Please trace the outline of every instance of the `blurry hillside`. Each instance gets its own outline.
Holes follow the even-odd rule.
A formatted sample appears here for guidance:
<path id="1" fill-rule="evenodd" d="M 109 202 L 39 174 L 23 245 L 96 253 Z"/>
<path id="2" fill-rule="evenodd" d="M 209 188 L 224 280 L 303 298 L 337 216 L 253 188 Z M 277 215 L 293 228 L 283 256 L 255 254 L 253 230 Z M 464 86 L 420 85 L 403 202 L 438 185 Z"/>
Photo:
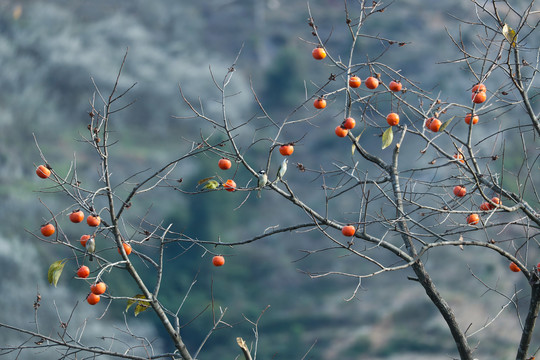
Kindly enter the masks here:
<path id="1" fill-rule="evenodd" d="M 83 287 L 74 289 L 66 274 L 56 290 L 47 285 L 46 270 L 51 262 L 72 254 L 60 254 L 36 240 L 26 230 L 36 232 L 48 213 L 37 198 L 56 210 L 70 207 L 69 199 L 36 191 L 43 186 L 34 175 L 34 165 L 40 161 L 33 134 L 51 165 L 60 173 L 66 173 L 74 160 L 80 177 L 90 184 L 99 178 L 95 155 L 79 140 L 88 123 L 89 102 L 95 94 L 94 82 L 105 95 L 110 91 L 126 49 L 130 49 L 120 86 L 124 90 L 137 83 L 122 104 L 135 103 L 115 116 L 113 134 L 118 143 L 112 148 L 115 183 L 141 170 L 154 169 L 188 149 L 184 139 L 198 142 L 201 132 L 212 130 L 195 121 L 175 118 L 191 115 L 180 97 L 178 83 L 194 103 L 200 98 L 207 113 L 219 117 L 220 109 L 210 71 L 220 80 L 242 48 L 231 90 L 235 95 L 228 100 L 229 119 L 249 119 L 258 113 L 249 82 L 269 113 L 279 119 L 287 115 L 310 94 L 331 75 L 316 69 L 311 57 L 311 32 L 307 24 L 308 13 L 305 1 L 263 0 L 175 0 L 11 1 L 0 2 L 0 194 L 0 273 L 14 275 L 1 281 L 17 296 L 15 302 L 2 295 L 0 305 L 2 322 L 15 315 L 24 324 L 38 288 L 49 311 L 54 311 L 53 303 L 68 310 L 85 296 Z M 197 283 L 184 310 L 186 323 L 210 303 L 210 286 L 219 305 L 228 308 L 228 319 L 233 324 L 247 317 L 254 320 L 267 305 L 272 305 L 260 322 L 259 358 L 300 359 L 315 342 L 310 359 L 397 359 L 414 358 L 447 359 L 453 348 L 448 331 L 432 306 L 406 272 L 389 274 L 364 282 L 356 299 L 346 302 L 358 284 L 354 280 L 338 277 L 310 280 L 304 271 L 352 271 L 367 265 L 333 252 L 303 260 L 302 249 L 326 247 L 326 241 L 312 232 L 279 236 L 230 250 L 227 266 L 219 271 L 209 268 L 201 250 L 192 248 L 180 257 L 171 256 L 162 294 L 165 305 L 179 304 L 196 275 Z M 392 47 L 383 60 L 432 91 L 461 102 L 470 95 L 465 91 L 472 81 L 458 66 L 441 66 L 436 63 L 455 58 L 455 50 L 446 33 L 456 34 L 459 23 L 454 17 L 472 20 L 468 2 L 401 0 L 368 22 L 364 31 L 407 44 Z M 192 197 L 164 189 L 135 201 L 129 220 L 138 224 L 144 215 L 149 223 L 173 223 L 173 229 L 200 240 L 244 240 L 263 232 L 267 227 L 302 222 L 303 214 L 291 208 L 280 208 L 273 194 L 265 192 L 261 200 L 252 197 L 240 209 L 233 211 L 243 200 L 242 195 L 221 192 Z M 500 310 L 506 299 L 488 294 L 470 274 L 479 272 L 503 293 L 519 286 L 496 257 L 446 249 L 425 260 L 452 305 L 457 307 L 461 322 L 473 322 L 476 330 Z M 339 163 L 339 154 L 350 154 L 350 148 L 306 127 L 283 133 L 283 142 L 306 138 L 296 149 L 294 162 L 300 161 L 308 168 L 317 168 L 322 161 Z M 335 53 L 345 52 L 349 45 L 342 0 L 316 0 L 309 3 L 321 34 L 332 34 L 327 46 Z M 242 323 L 232 331 L 211 337 L 202 360 L 236 353 L 235 336 L 252 339 L 250 324 Z M 514 314 L 504 313 L 497 320 L 498 324 L 508 322 L 505 335 L 486 329 L 494 352 L 501 359 L 518 334 Z M 195 188 L 197 180 L 215 174 L 215 159 L 203 156 L 176 170 L 177 176 Z M 79 303 L 79 315 L 96 327 L 123 322 L 121 305 L 106 314 L 106 324 L 93 320 L 100 315 L 95 309 Z M 197 346 L 208 330 L 210 314 L 206 313 L 186 329 L 188 346 Z M 148 312 L 136 318 L 128 314 L 130 324 L 147 328 L 149 336 L 168 338 L 152 325 L 153 315 Z M 380 55 L 384 45 L 366 38 L 357 47 L 365 58 Z M 316 181 L 291 167 L 288 174 L 291 184 Z M 135 293 L 132 283 L 110 278 L 118 292 Z M 342 116 L 338 106 L 326 113 L 330 122 Z M 66 234 L 76 239 L 81 235 L 76 228 L 65 227 Z M 0 342 L 14 341 L 4 330 L 0 330 Z M 366 141 L 381 142 L 377 134 L 368 134 Z M 322 195 L 307 192 L 303 195 L 314 201 Z M 260 148 L 261 166 L 267 149 Z M 464 33 L 463 42 L 474 35 Z M 417 151 L 409 160 L 418 161 Z"/>

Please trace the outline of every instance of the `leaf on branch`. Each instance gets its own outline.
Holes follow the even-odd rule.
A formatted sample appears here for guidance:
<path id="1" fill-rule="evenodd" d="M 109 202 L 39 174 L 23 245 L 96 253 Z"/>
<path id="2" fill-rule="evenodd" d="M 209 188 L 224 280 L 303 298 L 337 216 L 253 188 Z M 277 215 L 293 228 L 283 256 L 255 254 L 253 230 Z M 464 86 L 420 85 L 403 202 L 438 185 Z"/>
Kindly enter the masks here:
<path id="1" fill-rule="evenodd" d="M 505 23 L 502 29 L 502 33 L 507 40 L 511 45 L 513 47 L 517 46 L 516 45 L 517 34 L 516 34 L 515 30 L 508 26 L 509 25 Z"/>
<path id="2" fill-rule="evenodd" d="M 444 130 L 451 122 L 455 117 L 455 116 L 451 117 L 450 119 L 443 123 L 439 129 L 439 132 L 445 131 Z"/>
<path id="3" fill-rule="evenodd" d="M 383 133 L 382 138 L 382 149 L 384 149 L 391 145 L 391 144 L 393 140 L 393 134 L 392 127 L 390 127 Z"/>
<path id="4" fill-rule="evenodd" d="M 150 303 L 149 301 L 137 300 L 133 300 L 136 299 L 146 299 L 146 297 L 142 294 L 138 294 L 133 297 L 134 299 L 129 299 L 127 302 L 127 306 L 125 311 L 127 311 L 132 305 L 136 303 L 135 311 L 134 312 L 135 316 L 136 316 L 140 313 L 146 310 L 150 307 Z"/>
<path id="5" fill-rule="evenodd" d="M 364 128 L 359 135 L 355 138 L 356 142 L 358 142 L 365 129 L 366 128 Z M 351 150 L 351 154 L 353 157 L 356 148 L 355 145 L 356 144 L 353 144 Z"/>
<path id="6" fill-rule="evenodd" d="M 210 177 L 204 178 L 198 181 L 198 185 L 200 185 L 214 178 L 214 176 L 212 176 Z"/>
<path id="7" fill-rule="evenodd" d="M 54 285 L 56 287 L 63 269 L 66 262 L 66 259 L 62 259 L 55 262 L 50 265 L 48 272 L 48 279 L 49 283 Z"/>

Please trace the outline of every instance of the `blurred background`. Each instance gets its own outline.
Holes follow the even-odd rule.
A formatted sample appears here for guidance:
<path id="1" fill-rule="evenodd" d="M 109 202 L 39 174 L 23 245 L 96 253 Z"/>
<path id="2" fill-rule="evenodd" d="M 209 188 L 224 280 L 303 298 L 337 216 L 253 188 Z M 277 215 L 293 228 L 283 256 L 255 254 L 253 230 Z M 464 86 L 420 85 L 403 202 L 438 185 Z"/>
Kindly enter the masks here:
<path id="1" fill-rule="evenodd" d="M 114 116 L 112 137 L 119 142 L 112 147 L 113 180 L 117 183 L 140 170 L 155 169 L 185 152 L 210 127 L 200 121 L 176 118 L 192 115 L 180 96 L 179 84 L 189 100 L 202 103 L 207 114 L 220 119 L 219 95 L 210 73 L 220 82 L 241 50 L 229 92 L 228 117 L 239 124 L 259 113 L 250 85 L 274 119 L 281 120 L 325 83 L 334 68 L 311 58 L 312 38 L 306 1 L 260 0 L 62 1 L 2 1 L 0 5 L 0 226 L 1 322 L 36 330 L 32 306 L 39 292 L 42 298 L 37 317 L 44 333 L 54 334 L 70 316 L 73 329 L 85 326 L 85 342 L 124 352 L 135 339 L 122 328 L 150 339 L 156 352 L 172 350 L 153 313 L 145 312 L 136 317 L 120 301 L 91 307 L 84 301 L 89 284 L 73 278 L 77 266 L 72 254 L 59 246 L 48 246 L 31 235 L 51 216 L 40 200 L 56 213 L 70 210 L 71 200 L 35 177 L 35 165 L 42 162 L 33 136 L 54 170 L 64 175 L 76 161 L 78 175 L 89 188 L 98 189 L 99 167 L 96 154 L 81 139 L 89 122 L 89 103 L 96 94 L 95 85 L 108 96 L 127 48 L 129 53 L 120 81 L 121 91 L 137 83 L 122 102 L 134 104 Z M 298 231 L 223 250 L 228 262 L 221 269 L 210 266 L 211 256 L 198 247 L 172 249 L 167 259 L 160 300 L 175 312 L 193 281 L 197 280 L 181 310 L 185 340 L 190 349 L 196 349 L 213 324 L 210 308 L 193 321 L 214 299 L 216 308 L 228 308 L 225 320 L 235 327 L 221 329 L 213 334 L 198 358 L 233 358 L 239 353 L 235 338 L 241 336 L 250 344 L 254 339 L 251 323 L 270 305 L 259 321 L 258 357 L 262 359 L 301 359 L 337 359 L 448 359 L 455 351 L 451 336 L 438 313 L 417 284 L 406 279 L 409 272 L 391 273 L 364 281 L 355 298 L 350 301 L 358 281 L 340 276 L 312 279 L 304 272 L 339 271 L 358 273 L 369 271 L 369 265 L 335 251 L 305 257 L 305 250 L 322 249 L 330 244 L 319 233 Z M 390 47 L 381 60 L 427 89 L 458 103 L 468 101 L 474 79 L 461 66 L 437 64 L 459 56 L 444 28 L 455 36 L 461 23 L 456 19 L 475 20 L 470 2 L 402 0 L 366 21 L 364 32 L 407 43 Z M 217 192 L 192 197 L 164 188 L 136 199 L 127 216 L 126 232 L 133 235 L 143 216 L 149 224 L 172 224 L 172 229 L 195 239 L 228 242 L 246 240 L 273 226 L 285 226 L 308 221 L 304 214 L 265 190 L 261 201 L 252 196 L 240 207 L 245 194 Z M 506 262 L 493 254 L 475 250 L 447 249 L 433 253 L 426 260 L 443 295 L 456 309 L 461 322 L 479 328 L 497 314 L 508 300 L 488 290 L 471 276 L 471 271 L 510 297 L 523 280 L 521 275 L 508 274 Z M 296 141 L 304 136 L 290 160 L 318 170 L 320 163 L 341 162 L 340 154 L 350 154 L 350 145 L 334 141 L 333 129 L 343 117 L 339 96 L 335 107 L 307 127 L 286 128 L 280 141 Z M 347 58 L 350 43 L 342 0 L 313 0 L 308 5 L 332 55 Z M 481 333 L 483 345 L 479 358 L 512 356 L 519 334 L 519 325 L 514 309 L 503 312 L 492 326 Z M 184 189 L 194 191 L 199 179 L 217 174 L 217 158 L 207 154 L 181 164 L 174 174 L 183 179 Z M 314 202 L 325 198 L 316 178 L 290 166 L 288 177 L 299 194 Z M 112 296 L 134 296 L 138 289 L 118 270 L 104 276 Z M 380 55 L 387 45 L 371 39 L 361 39 L 357 49 L 358 63 Z M 47 283 L 47 266 L 62 258 L 70 259 L 56 289 Z M 264 168 L 268 150 L 263 143 L 252 148 L 248 160 Z M 75 242 L 88 228 L 62 221 L 62 232 Z M 0 327 L 0 343 L 15 345 L 27 338 Z M 243 149 L 249 146 L 254 132 L 272 131 L 256 121 L 244 132 Z M 236 182 L 244 186 L 251 178 L 238 172 Z M 333 124 L 326 133 L 314 131 L 327 122 Z M 373 133 L 365 140 L 378 145 L 381 139 Z M 463 41 L 470 41 L 476 33 L 463 31 Z M 40 358 L 58 359 L 55 352 L 45 352 Z M 269 176 L 274 177 L 278 160 L 274 157 Z M 310 103 L 296 115 L 313 113 Z M 313 185 L 317 192 L 302 190 L 302 184 Z M 356 17 L 357 3 L 350 5 L 351 17 Z M 342 221 L 354 221 L 355 215 L 343 215 Z M 369 76 L 367 69 L 358 72 L 361 79 Z M 133 248 L 152 254 L 152 247 Z M 506 154 L 511 168 L 512 152 Z M 146 265 L 134 258 L 140 269 Z"/>

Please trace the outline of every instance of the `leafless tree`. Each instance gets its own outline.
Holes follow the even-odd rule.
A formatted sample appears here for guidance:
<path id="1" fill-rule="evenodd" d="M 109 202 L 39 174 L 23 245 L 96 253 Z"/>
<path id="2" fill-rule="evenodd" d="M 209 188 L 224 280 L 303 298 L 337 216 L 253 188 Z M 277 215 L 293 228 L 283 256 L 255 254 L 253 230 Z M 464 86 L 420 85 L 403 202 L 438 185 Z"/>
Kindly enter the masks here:
<path id="1" fill-rule="evenodd" d="M 30 339 L 41 339 L 39 345 L 65 349 L 63 357 L 108 355 L 126 358 L 197 358 L 212 334 L 218 327 L 229 326 L 223 319 L 227 309 L 212 309 L 216 316 L 200 346 L 191 348 L 184 343 L 179 324 L 180 303 L 176 310 L 167 308 L 158 300 L 164 267 L 163 256 L 171 243 L 203 247 L 206 251 L 249 244 L 282 233 L 301 229 L 316 231 L 327 240 L 327 247 L 304 250 L 307 257 L 322 252 L 345 251 L 360 262 L 371 264 L 370 271 L 360 273 L 329 269 L 306 273 L 311 277 L 345 276 L 359 281 L 350 299 L 355 298 L 363 280 L 388 272 L 408 271 L 412 282 L 421 286 L 448 326 L 460 359 L 473 360 L 476 348 L 468 341 L 493 321 L 474 331 L 458 322 L 455 311 L 441 294 L 424 260 L 438 248 L 482 249 L 499 255 L 515 265 L 527 280 L 529 302 L 525 319 L 520 319 L 522 334 L 516 348 L 516 360 L 529 359 L 537 353 L 531 346 L 540 304 L 540 273 L 533 256 L 538 256 L 540 222 L 539 169 L 538 138 L 540 134 L 540 120 L 537 109 L 539 60 L 538 37 L 539 12 L 534 8 L 535 1 L 519 9 L 507 1 L 474 1 L 475 21 L 462 20 L 463 26 L 474 30 L 476 38 L 448 31 L 449 42 L 455 46 L 457 56 L 444 64 L 468 73 L 471 83 L 463 86 L 468 98 L 486 95 L 486 101 L 458 101 L 427 91 L 401 71 L 386 65 L 384 55 L 408 43 L 363 32 L 366 19 L 386 10 L 382 3 L 360 1 L 356 4 L 345 4 L 345 19 L 350 45 L 346 54 L 332 52 L 332 35 L 320 34 L 311 12 L 307 23 L 314 39 L 306 42 L 325 50 L 331 73 L 326 83 L 306 85 L 306 100 L 284 118 L 275 119 L 265 110 L 264 102 L 253 89 L 253 98 L 260 112 L 247 121 L 228 118 L 229 87 L 237 66 L 235 61 L 221 81 L 209 73 L 220 95 L 221 113 L 217 116 L 207 114 L 201 104 L 187 97 L 180 86 L 181 98 L 195 117 L 211 124 L 212 131 L 193 142 L 189 151 L 133 184 L 126 195 L 119 195 L 111 179 L 111 119 L 127 105 L 119 105 L 129 90 L 118 92 L 118 82 L 122 69 L 110 94 L 103 95 L 96 84 L 96 98 L 91 101 L 90 124 L 84 140 L 99 156 L 101 186 L 93 190 L 80 184 L 75 165 L 66 176 L 53 171 L 51 177 L 56 189 L 68 196 L 85 212 L 100 215 L 103 221 L 94 235 L 118 248 L 123 259 L 116 261 L 96 253 L 99 269 L 96 282 L 104 271 L 127 271 L 140 290 L 138 297 L 109 297 L 111 301 L 130 300 L 142 310 L 151 307 L 169 335 L 175 350 L 174 354 L 131 355 L 85 346 L 67 331 L 55 337 L 5 324 L 0 325 L 29 335 Z M 236 172 L 250 175 L 250 181 L 237 184 L 235 190 L 249 197 L 261 190 L 277 194 L 284 203 L 292 204 L 306 220 L 288 227 L 272 228 L 252 238 L 234 242 L 192 239 L 172 231 L 169 224 L 154 224 L 153 232 L 138 228 L 129 236 L 121 219 L 137 195 L 163 187 L 189 195 L 225 190 L 230 184 L 218 178 L 202 179 L 200 189 L 190 189 L 170 175 L 183 161 L 203 153 L 231 159 L 238 168 Z M 304 131 L 332 133 L 348 117 L 356 118 L 356 127 L 346 130 L 346 138 L 334 140 L 350 143 L 351 156 L 340 156 L 341 161 L 322 163 L 317 170 L 290 161 L 288 172 L 276 177 L 275 159 L 281 146 L 303 144 L 304 136 L 287 140 L 284 133 L 300 134 Z M 150 242 L 159 249 L 157 258 L 137 252 L 156 277 L 152 283 L 143 280 L 122 245 L 125 241 L 134 244 Z M 360 39 L 384 43 L 384 50 L 360 63 L 357 44 Z M 348 80 L 354 74 L 368 74 L 380 82 L 376 89 L 352 88 Z M 76 258 L 85 257 L 85 250 L 58 232 L 53 240 L 39 239 L 70 248 Z M 258 320 L 247 320 L 254 328 L 254 346 L 249 348 L 241 337 L 237 341 L 246 360 L 256 355 Z M 261 164 L 251 160 L 254 148 L 265 149 L 264 170 L 269 180 L 259 184 Z M 516 171 L 507 170 L 506 161 L 510 142 L 514 153 L 519 150 L 521 161 Z M 332 101 L 333 110 L 312 110 L 311 103 L 321 97 Z M 286 180 L 293 170 L 312 176 L 314 181 L 298 183 Z M 317 121 L 330 111 L 339 112 L 339 120 L 332 127 Z M 0 349 L 5 354 L 35 347 L 28 342 L 17 347 Z M 399 114 L 400 123 L 392 126 L 385 120 L 389 112 Z M 404 87 L 397 92 L 390 88 L 390 80 L 399 81 Z M 344 226 L 354 226 L 354 236 L 342 236 Z M 471 279 L 497 292 L 473 273 Z M 51 221 L 57 225 L 58 214 L 51 210 Z M 466 195 L 455 190 L 456 185 L 465 187 Z M 514 304 L 514 296 L 507 296 L 509 306 Z M 485 83 L 485 89 L 472 86 Z M 468 124 L 462 120 L 471 113 Z M 372 135 L 382 139 L 374 143 Z M 403 156 L 415 162 L 402 161 Z"/>

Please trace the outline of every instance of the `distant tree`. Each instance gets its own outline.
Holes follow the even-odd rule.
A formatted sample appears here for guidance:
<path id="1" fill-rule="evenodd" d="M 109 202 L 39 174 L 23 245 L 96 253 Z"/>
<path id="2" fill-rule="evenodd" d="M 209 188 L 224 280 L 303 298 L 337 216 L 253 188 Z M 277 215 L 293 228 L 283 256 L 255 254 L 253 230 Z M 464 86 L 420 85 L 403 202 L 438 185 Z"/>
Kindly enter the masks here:
<path id="1" fill-rule="evenodd" d="M 442 94 L 433 95 L 401 71 L 385 65 L 385 56 L 391 56 L 408 42 L 363 32 L 365 20 L 386 10 L 380 2 L 362 2 L 345 5 L 345 24 L 351 37 L 347 53 L 332 53 L 318 30 L 316 20 L 310 15 L 308 23 L 314 39 L 310 45 L 326 50 L 320 66 L 328 70 L 328 80 L 311 91 L 306 84 L 308 98 L 283 119 L 274 118 L 265 111 L 265 100 L 252 93 L 260 114 L 247 120 L 228 118 L 228 89 L 236 69 L 236 60 L 221 81 L 211 74 L 220 95 L 221 116 L 208 115 L 199 101 L 187 98 L 181 90 L 181 97 L 195 118 L 209 122 L 213 132 L 201 131 L 201 138 L 191 144 L 190 150 L 150 172 L 134 169 L 133 176 L 121 181 L 115 179 L 111 160 L 114 156 L 114 115 L 130 104 L 123 102 L 130 89 L 118 90 L 118 78 L 108 96 L 96 87 L 96 97 L 91 102 L 89 132 L 82 138 L 98 156 L 100 179 L 95 185 L 80 181 L 75 163 L 67 175 L 59 174 L 42 153 L 42 160 L 50 172 L 41 168 L 39 173 L 54 185 L 52 189 L 69 197 L 88 216 L 100 216 L 101 222 L 90 237 L 98 244 L 96 254 L 63 235 L 61 215 L 70 213 L 71 209 L 49 210 L 56 233 L 34 234 L 40 240 L 69 249 L 74 255 L 68 260 L 86 264 L 93 255 L 92 283 L 124 270 L 140 290 L 138 294 L 106 294 L 92 300 L 127 301 L 138 313 L 151 308 L 170 337 L 174 352 L 154 355 L 150 340 L 135 340 L 124 353 L 87 345 L 67 321 L 57 334 L 42 334 L 37 326 L 32 331 L 0 322 L 0 326 L 29 335 L 29 340 L 17 346 L 0 345 L 1 355 L 52 348 L 59 349 L 62 358 L 96 357 L 103 356 L 133 359 L 181 358 L 190 359 L 203 358 L 204 346 L 219 327 L 233 327 L 223 319 L 227 310 L 212 305 L 208 335 L 197 344 L 186 344 L 179 316 L 184 301 L 180 298 L 175 309 L 168 308 L 159 300 L 164 272 L 171 271 L 164 264 L 164 254 L 195 246 L 217 257 L 223 248 L 246 245 L 277 234 L 297 230 L 315 230 L 327 240 L 327 247 L 307 249 L 306 256 L 343 251 L 371 269 L 365 272 L 322 269 L 308 274 L 311 278 L 342 276 L 358 280 L 350 299 L 356 298 L 364 280 L 388 272 L 406 271 L 412 284 L 420 285 L 449 328 L 459 359 L 472 360 L 484 344 L 470 345 L 471 335 L 476 340 L 483 329 L 495 326 L 495 320 L 503 310 L 513 306 L 521 326 L 521 340 L 515 345 L 516 360 L 532 359 L 538 350 L 531 347 L 540 305 L 539 232 L 540 228 L 539 155 L 540 118 L 535 108 L 538 103 L 538 15 L 533 2 L 518 7 L 506 1 L 474 2 L 475 21 L 463 21 L 463 30 L 448 35 L 456 50 L 456 58 L 448 60 L 445 66 L 460 66 L 460 70 L 468 72 L 471 82 L 463 85 L 464 99 L 448 99 Z M 194 239 L 172 230 L 168 223 L 152 224 L 143 219 L 137 224 L 123 222 L 126 214 L 139 196 L 163 187 L 185 194 L 211 196 L 213 192 L 237 191 L 248 196 L 273 192 L 305 216 L 305 222 L 278 228 L 269 228 L 252 238 L 234 242 Z M 463 326 L 456 318 L 456 311 L 441 294 L 425 261 L 429 255 L 442 248 L 478 249 L 500 255 L 509 266 L 508 273 L 517 272 L 526 279 L 526 288 L 507 295 L 471 271 L 471 279 L 479 286 L 506 299 L 506 306 L 479 327 Z M 291 160 L 302 156 L 290 148 L 304 143 L 304 138 L 285 138 L 288 129 L 309 127 L 311 132 L 325 132 L 348 145 L 348 152 L 335 154 L 341 163 L 323 163 L 313 170 Z M 195 187 L 187 179 L 175 177 L 175 169 L 193 157 L 204 155 L 232 160 L 229 179 L 216 176 L 201 179 Z M 259 319 L 246 319 L 254 331 L 251 347 L 239 336 L 237 342 L 244 359 L 256 358 Z M 382 54 L 369 54 L 363 62 L 357 48 L 359 38 L 386 44 Z M 266 148 L 265 180 L 251 153 L 256 149 Z M 317 181 L 288 182 L 291 171 L 314 174 Z M 49 268 L 50 282 L 55 283 L 62 272 L 64 261 L 60 260 Z M 311 109 L 313 101 L 320 97 L 335 101 L 322 110 Z M 362 86 L 351 88 L 349 80 L 353 74 L 362 75 Z M 281 168 L 288 163 L 288 171 L 280 171 L 272 165 L 272 157 L 278 157 Z M 477 34 L 472 43 L 462 41 L 464 31 Z M 329 125 L 328 112 L 340 114 L 339 120 Z M 403 157 L 415 159 L 414 166 L 401 166 Z M 376 134 L 382 141 L 373 143 L 366 134 Z M 246 137 L 246 127 L 253 123 L 254 132 Z M 137 255 L 142 264 L 135 267 L 132 256 Z M 524 313 L 520 308 L 525 295 L 528 300 Z M 510 165 L 507 157 L 511 153 L 516 163 Z M 143 251 L 151 245 L 154 251 Z M 191 295 L 187 289 L 184 300 Z"/>

